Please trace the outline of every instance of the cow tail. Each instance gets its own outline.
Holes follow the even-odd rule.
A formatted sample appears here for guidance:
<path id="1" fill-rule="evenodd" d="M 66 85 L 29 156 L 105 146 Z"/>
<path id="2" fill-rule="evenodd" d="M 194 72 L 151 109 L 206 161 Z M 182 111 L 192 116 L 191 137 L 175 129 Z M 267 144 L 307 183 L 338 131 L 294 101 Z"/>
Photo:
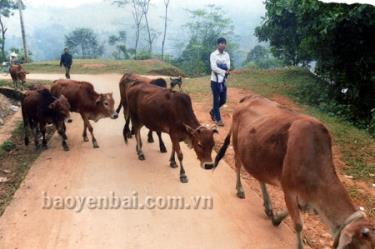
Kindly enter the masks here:
<path id="1" fill-rule="evenodd" d="M 119 114 L 121 110 L 122 106 L 122 102 L 120 101 L 119 105 L 116 110 L 116 113 Z"/>
<path id="2" fill-rule="evenodd" d="M 223 158 L 230 143 L 232 133 L 232 129 L 230 129 L 230 130 L 224 141 L 223 145 L 220 149 L 215 159 L 215 164 L 214 168 L 216 168 L 218 165 L 221 159 Z"/>

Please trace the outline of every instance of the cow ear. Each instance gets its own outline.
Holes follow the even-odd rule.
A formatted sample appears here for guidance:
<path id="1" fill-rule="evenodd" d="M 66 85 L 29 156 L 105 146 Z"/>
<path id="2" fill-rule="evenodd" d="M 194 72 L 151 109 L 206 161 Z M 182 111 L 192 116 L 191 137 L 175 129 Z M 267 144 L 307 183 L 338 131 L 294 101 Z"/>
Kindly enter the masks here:
<path id="1" fill-rule="evenodd" d="M 56 106 L 56 102 L 55 101 L 53 102 L 50 104 L 49 104 L 48 108 L 50 109 L 54 109 Z"/>
<path id="2" fill-rule="evenodd" d="M 186 124 L 184 124 L 185 128 L 188 133 L 192 135 L 194 131 L 194 129 L 188 125 Z"/>
<path id="3" fill-rule="evenodd" d="M 102 97 L 103 96 L 99 95 L 96 100 L 96 104 L 98 105 L 101 101 Z"/>

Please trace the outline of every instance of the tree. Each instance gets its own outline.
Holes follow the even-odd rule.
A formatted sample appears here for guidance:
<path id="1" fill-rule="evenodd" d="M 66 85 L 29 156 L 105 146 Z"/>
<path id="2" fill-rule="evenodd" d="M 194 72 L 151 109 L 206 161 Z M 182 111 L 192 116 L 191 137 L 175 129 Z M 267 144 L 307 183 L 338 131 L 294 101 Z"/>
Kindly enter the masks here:
<path id="1" fill-rule="evenodd" d="M 23 16 L 23 12 L 22 12 L 25 7 L 25 6 L 21 0 L 17 0 L 18 2 L 18 7 L 20 19 L 21 32 L 23 44 L 24 58 L 24 60 L 27 64 L 28 60 L 28 52 L 26 39 L 26 35 L 24 23 Z"/>
<path id="2" fill-rule="evenodd" d="M 4 19 L 2 18 L 7 18 L 14 14 L 13 10 L 17 9 L 17 5 L 15 1 L 11 0 L 0 0 L 0 20 L 1 36 L 0 40 L 1 52 L 1 57 L 0 59 L 1 61 L 6 59 L 5 50 L 5 41 L 6 37 L 5 36 L 7 31 L 7 27 L 5 26 Z"/>
<path id="3" fill-rule="evenodd" d="M 164 24 L 164 28 L 162 44 L 161 58 L 164 60 L 164 50 L 166 38 L 167 30 L 168 13 L 168 8 L 170 1 L 171 0 L 164 0 L 165 9 Z"/>
<path id="4" fill-rule="evenodd" d="M 129 59 L 130 55 L 129 56 L 129 52 L 126 46 L 126 32 L 124 31 L 119 31 L 118 35 L 113 35 L 109 37 L 109 44 L 113 46 L 116 46 L 116 52 L 113 53 L 114 57 L 117 59 Z"/>
<path id="5" fill-rule="evenodd" d="M 256 45 L 248 54 L 247 59 L 247 61 L 254 61 L 266 59 L 269 57 L 269 54 L 266 48 L 260 45 Z"/>
<path id="6" fill-rule="evenodd" d="M 269 41 L 273 54 L 289 65 L 305 64 L 313 59 L 317 62 L 316 73 L 322 78 L 328 80 L 331 84 L 329 98 L 334 99 L 338 105 L 345 106 L 345 114 L 349 108 L 350 114 L 346 114 L 346 118 L 364 127 L 370 123 L 371 117 L 371 110 L 375 108 L 375 51 L 375 40 L 374 36 L 375 30 L 375 6 L 356 4 L 349 5 L 343 4 L 328 4 L 315 0 L 265 0 L 267 13 L 261 26 L 256 29 L 256 34 L 261 41 Z M 345 94 L 341 93 L 343 88 L 347 89 Z"/>
<path id="7" fill-rule="evenodd" d="M 182 55 L 178 58 L 176 63 L 180 65 L 187 73 L 195 75 L 202 75 L 210 72 L 210 64 L 209 60 L 210 54 L 216 46 L 216 40 L 221 36 L 227 37 L 228 43 L 228 49 L 234 48 L 234 44 L 230 38 L 233 34 L 232 32 L 233 28 L 231 19 L 227 18 L 221 8 L 214 5 L 208 5 L 205 9 L 187 10 L 190 15 L 190 21 L 185 26 L 188 30 L 190 37 L 189 41 L 182 53 Z"/>
<path id="8" fill-rule="evenodd" d="M 65 46 L 70 49 L 73 55 L 80 58 L 96 58 L 102 55 L 104 51 L 103 50 L 103 45 L 99 45 L 97 38 L 97 36 L 94 31 L 88 28 L 77 28 L 67 35 L 65 37 Z"/>
<path id="9" fill-rule="evenodd" d="M 150 5 L 150 1 L 152 0 L 141 0 L 140 2 L 142 10 L 143 15 L 145 19 L 145 23 L 146 29 L 148 36 L 148 41 L 149 47 L 148 52 L 151 56 L 152 52 L 152 45 L 153 41 L 155 38 L 156 37 L 152 35 L 151 32 L 148 19 L 148 13 Z"/>
<path id="10" fill-rule="evenodd" d="M 298 9 L 301 1 L 293 0 L 266 0 L 265 4 L 267 12 L 263 20 L 263 24 L 255 29 L 255 34 L 259 40 L 270 43 L 272 53 L 278 58 L 282 60 L 287 65 L 296 65 L 301 62 L 311 59 L 300 49 L 301 42 L 304 36 L 300 31 L 300 25 L 298 17 Z"/>

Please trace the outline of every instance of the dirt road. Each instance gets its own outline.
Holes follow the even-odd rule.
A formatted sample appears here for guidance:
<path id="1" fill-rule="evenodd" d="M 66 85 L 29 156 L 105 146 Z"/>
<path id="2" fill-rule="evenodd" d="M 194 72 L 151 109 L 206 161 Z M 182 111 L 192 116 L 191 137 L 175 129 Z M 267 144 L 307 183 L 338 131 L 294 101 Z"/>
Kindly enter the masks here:
<path id="1" fill-rule="evenodd" d="M 170 168 L 168 164 L 169 153 L 160 155 L 157 144 L 148 144 L 143 133 L 145 161 L 139 161 L 136 156 L 134 139 L 126 146 L 123 141 L 122 135 L 123 118 L 115 120 L 105 119 L 94 124 L 94 129 L 100 148 L 94 150 L 90 143 L 83 143 L 81 136 L 83 124 L 78 115 L 73 115 L 74 121 L 68 127 L 70 151 L 65 153 L 61 148 L 59 136 L 54 135 L 49 144 L 49 149 L 41 154 L 32 166 L 26 178 L 0 220 L 0 249 L 31 249 L 104 248 L 108 249 L 127 248 L 239 248 L 279 249 L 296 247 L 294 233 L 285 225 L 274 228 L 264 214 L 261 200 L 245 185 L 247 197 L 244 201 L 235 197 L 235 172 L 224 164 L 214 172 L 201 169 L 194 153 L 183 145 L 185 168 L 190 182 L 182 185 L 179 181 L 179 170 Z M 66 209 L 77 198 L 93 199 L 99 197 L 113 197 L 138 197 L 139 203 L 143 203 L 146 197 L 161 197 L 176 196 L 184 199 L 186 203 L 194 204 L 193 200 L 197 200 L 197 196 L 212 197 L 212 208 L 190 208 L 174 210 L 158 208 L 108 209 L 85 205 L 79 213 L 77 209 Z M 88 80 L 94 83 L 98 92 L 113 92 L 117 103 L 119 99 L 118 90 L 118 81 L 121 75 L 73 75 L 74 79 Z M 29 75 L 28 78 L 39 79 L 58 79 L 60 75 Z M 167 147 L 170 151 L 169 138 L 164 134 Z M 59 209 L 63 200 L 67 205 L 65 209 Z M 53 199 L 55 205 L 51 208 L 49 204 Z"/>

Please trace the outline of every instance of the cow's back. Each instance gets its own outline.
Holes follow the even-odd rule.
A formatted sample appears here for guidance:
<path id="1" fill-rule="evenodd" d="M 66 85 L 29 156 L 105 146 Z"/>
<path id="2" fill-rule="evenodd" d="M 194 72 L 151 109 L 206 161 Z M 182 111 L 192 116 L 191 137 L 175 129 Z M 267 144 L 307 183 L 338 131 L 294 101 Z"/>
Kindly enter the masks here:
<path id="1" fill-rule="evenodd" d="M 233 124 L 232 128 L 233 134 L 233 144 L 235 152 L 239 155 L 241 160 L 244 165 L 248 165 L 247 170 L 254 176 L 262 181 L 278 185 L 280 184 L 284 168 L 284 161 L 286 154 L 297 150 L 293 144 L 290 144 L 290 136 L 291 132 L 301 140 L 305 142 L 308 140 L 312 147 L 322 136 L 324 141 L 331 138 L 323 125 L 317 120 L 311 117 L 294 112 L 282 106 L 277 103 L 260 96 L 251 96 L 244 99 L 236 108 L 233 115 Z M 299 131 L 301 124 L 305 124 L 304 129 Z M 309 137 L 309 132 L 312 132 L 315 137 Z M 313 151 L 309 154 L 314 155 Z"/>
<path id="2" fill-rule="evenodd" d="M 54 97 L 53 97 L 48 89 L 40 87 L 40 88 L 34 90 L 30 90 L 26 92 L 23 99 L 21 103 L 22 108 L 22 112 L 24 119 L 27 118 L 34 120 L 39 120 L 45 118 L 49 118 L 50 111 L 48 106 L 54 101 Z"/>
<path id="3" fill-rule="evenodd" d="M 176 92 L 150 84 L 138 84 L 129 88 L 128 95 L 129 105 L 131 113 L 137 117 L 141 122 L 149 128 L 156 131 L 170 132 L 171 129 L 184 129 L 183 123 L 192 123 L 190 122 L 198 123 L 192 109 L 191 99 L 187 94 Z"/>
<path id="4" fill-rule="evenodd" d="M 92 109 L 95 104 L 95 100 L 99 95 L 95 91 L 91 83 L 71 80 L 56 80 L 51 88 L 51 91 L 54 96 L 58 97 L 63 94 L 68 100 L 71 106 L 71 111 L 77 112 L 84 111 L 88 109 Z"/>

